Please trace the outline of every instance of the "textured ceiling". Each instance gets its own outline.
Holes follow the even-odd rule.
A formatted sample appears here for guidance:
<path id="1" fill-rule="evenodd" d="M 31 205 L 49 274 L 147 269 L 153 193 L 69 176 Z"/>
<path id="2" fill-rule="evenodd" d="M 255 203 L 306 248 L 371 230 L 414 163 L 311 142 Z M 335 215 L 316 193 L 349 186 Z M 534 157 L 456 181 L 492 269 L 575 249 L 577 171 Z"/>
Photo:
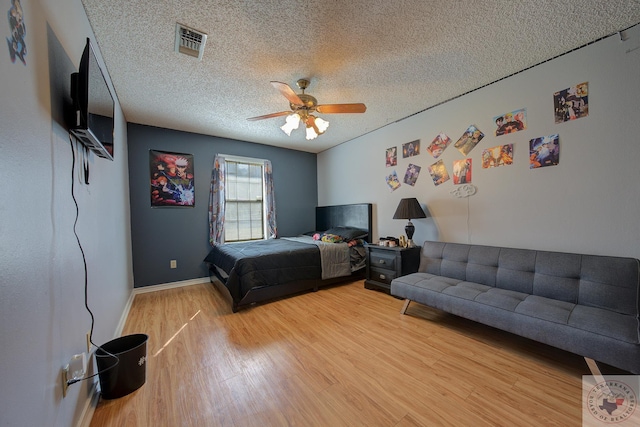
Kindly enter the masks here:
<path id="1" fill-rule="evenodd" d="M 523 1 L 519 0 L 327 0 L 323 1 L 301 0 L 82 0 L 127 121 L 313 152 L 320 152 L 595 40 L 640 23 L 640 0 Z M 301 77 L 312 81 L 306 92 L 316 97 L 319 103 L 366 103 L 367 111 L 363 114 L 318 115 L 331 122 L 328 131 L 313 141 L 307 141 L 302 127 L 287 137 L 280 129 L 285 117 L 249 122 L 246 118 L 289 109 L 288 101 L 268 83 L 272 80 L 283 81 L 299 92 L 294 82 Z M 176 22 L 208 34 L 203 60 L 174 52 Z"/>

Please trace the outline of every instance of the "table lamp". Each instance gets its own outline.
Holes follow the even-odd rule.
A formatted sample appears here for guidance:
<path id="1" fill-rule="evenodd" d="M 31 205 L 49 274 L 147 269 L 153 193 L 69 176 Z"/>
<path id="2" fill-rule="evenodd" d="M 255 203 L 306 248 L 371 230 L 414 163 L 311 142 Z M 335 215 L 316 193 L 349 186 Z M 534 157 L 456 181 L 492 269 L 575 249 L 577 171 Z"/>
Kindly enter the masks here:
<path id="1" fill-rule="evenodd" d="M 415 229 L 414 225 L 411 223 L 411 219 L 422 218 L 426 218 L 426 215 L 416 198 L 405 198 L 400 201 L 393 217 L 393 219 L 408 219 L 409 221 L 405 227 L 405 231 L 407 238 L 407 247 L 414 247 L 415 245 L 412 239 Z"/>

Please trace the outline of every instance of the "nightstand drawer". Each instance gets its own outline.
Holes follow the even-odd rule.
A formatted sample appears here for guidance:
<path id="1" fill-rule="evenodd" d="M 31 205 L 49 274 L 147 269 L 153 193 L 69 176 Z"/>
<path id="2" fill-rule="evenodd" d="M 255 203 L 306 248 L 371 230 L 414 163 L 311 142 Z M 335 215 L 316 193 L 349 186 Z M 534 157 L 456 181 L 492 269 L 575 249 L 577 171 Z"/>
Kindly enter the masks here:
<path id="1" fill-rule="evenodd" d="M 366 247 L 367 257 L 366 278 L 364 283 L 365 289 L 375 289 L 390 293 L 390 282 L 396 278 L 417 271 L 419 264 L 420 250 L 419 246 L 407 248 L 399 247 L 390 247 L 374 245 L 369 245 Z"/>
<path id="2" fill-rule="evenodd" d="M 397 275 L 395 271 L 391 270 L 376 268 L 372 266 L 370 273 L 370 279 L 378 282 L 383 283 L 388 285 Z"/>
<path id="3" fill-rule="evenodd" d="M 374 251 L 376 250 L 370 252 L 370 258 L 369 260 L 371 268 L 382 268 L 386 269 L 395 270 L 396 268 L 396 254 L 393 252 Z"/>

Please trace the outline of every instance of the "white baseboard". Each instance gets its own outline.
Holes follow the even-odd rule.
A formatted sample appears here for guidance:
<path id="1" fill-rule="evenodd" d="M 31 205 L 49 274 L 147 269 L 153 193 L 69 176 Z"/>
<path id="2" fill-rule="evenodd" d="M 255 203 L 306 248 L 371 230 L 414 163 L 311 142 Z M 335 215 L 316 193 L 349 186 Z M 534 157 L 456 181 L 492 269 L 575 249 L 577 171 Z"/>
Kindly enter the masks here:
<path id="1" fill-rule="evenodd" d="M 120 337 L 124 328 L 125 323 L 127 318 L 135 296 L 134 291 L 132 291 L 129 296 L 122 313 L 120 319 L 114 332 L 113 339 Z"/>
<path id="2" fill-rule="evenodd" d="M 86 401 L 80 418 L 76 426 L 77 427 L 89 427 L 91 423 L 93 415 L 97 406 L 100 396 L 97 385 L 97 382 L 94 382 L 90 387 L 89 397 Z"/>
<path id="3" fill-rule="evenodd" d="M 133 295 L 144 293 L 170 289 L 193 285 L 204 283 L 209 283 L 210 280 L 208 276 L 203 278 L 191 279 L 183 281 L 169 283 L 156 285 L 142 287 L 133 289 Z"/>

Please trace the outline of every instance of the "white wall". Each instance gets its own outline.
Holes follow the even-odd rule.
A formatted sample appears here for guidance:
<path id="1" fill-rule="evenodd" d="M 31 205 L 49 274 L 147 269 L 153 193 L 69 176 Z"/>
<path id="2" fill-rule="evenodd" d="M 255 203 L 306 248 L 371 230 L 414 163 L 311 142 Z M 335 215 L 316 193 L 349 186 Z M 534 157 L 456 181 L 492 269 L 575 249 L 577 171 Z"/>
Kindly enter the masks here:
<path id="1" fill-rule="evenodd" d="M 61 116 L 63 97 L 68 95 L 70 73 L 76 71 L 87 37 L 94 38 L 80 0 L 22 0 L 26 29 L 27 56 L 25 66 L 18 60 L 12 64 L 5 43 L 0 50 L 0 153 L 2 193 L 0 233 L 0 426 L 69 426 L 77 423 L 86 407 L 94 379 L 72 385 L 66 398 L 62 397 L 61 368 L 74 354 L 86 351 L 85 336 L 91 326 L 91 319 L 84 305 L 84 269 L 80 251 L 73 232 L 76 209 L 71 195 L 72 175 L 72 159 L 69 138 Z M 86 255 L 88 270 L 89 305 L 95 316 L 94 342 L 101 345 L 114 337 L 133 287 L 130 240 L 126 124 L 119 105 L 116 109 L 115 162 L 90 156 L 90 185 L 83 185 L 77 174 L 73 177 L 79 209 L 77 231 Z M 0 27 L 3 38 L 10 35 L 7 20 Z M 9 10 L 10 2 L 5 1 L 0 8 L 2 15 Z"/>
<path id="2" fill-rule="evenodd" d="M 640 114 L 640 25 L 627 31 L 629 39 L 623 42 L 615 35 L 396 123 L 322 153 L 318 157 L 319 204 L 374 202 L 374 237 L 403 234 L 406 221 L 391 219 L 400 198 L 415 197 L 430 211 L 431 218 L 414 220 L 416 243 L 431 240 L 622 256 L 640 257 Z M 439 132 L 444 131 L 453 141 L 441 157 L 451 175 L 453 160 L 465 158 L 453 145 L 470 124 L 475 124 L 486 136 L 469 154 L 473 164 L 472 182 L 477 188 L 477 194 L 469 198 L 457 198 L 450 194 L 455 187 L 452 180 L 438 186 L 434 185 L 426 168 L 436 161 L 425 149 Z M 554 124 L 553 93 L 585 81 L 589 82 L 589 116 L 574 121 Z M 385 177 L 393 168 L 385 167 L 385 149 L 415 140 L 421 139 L 421 155 L 404 159 L 400 153 L 395 169 L 402 181 L 408 164 L 413 163 L 423 167 L 415 187 L 405 184 L 392 193 L 386 185 Z M 529 170 L 528 140 L 557 133 L 560 137 L 560 165 Z M 526 107 L 528 129 L 496 138 L 493 117 Z M 481 169 L 482 149 L 514 143 L 514 164 L 490 169 Z"/>

